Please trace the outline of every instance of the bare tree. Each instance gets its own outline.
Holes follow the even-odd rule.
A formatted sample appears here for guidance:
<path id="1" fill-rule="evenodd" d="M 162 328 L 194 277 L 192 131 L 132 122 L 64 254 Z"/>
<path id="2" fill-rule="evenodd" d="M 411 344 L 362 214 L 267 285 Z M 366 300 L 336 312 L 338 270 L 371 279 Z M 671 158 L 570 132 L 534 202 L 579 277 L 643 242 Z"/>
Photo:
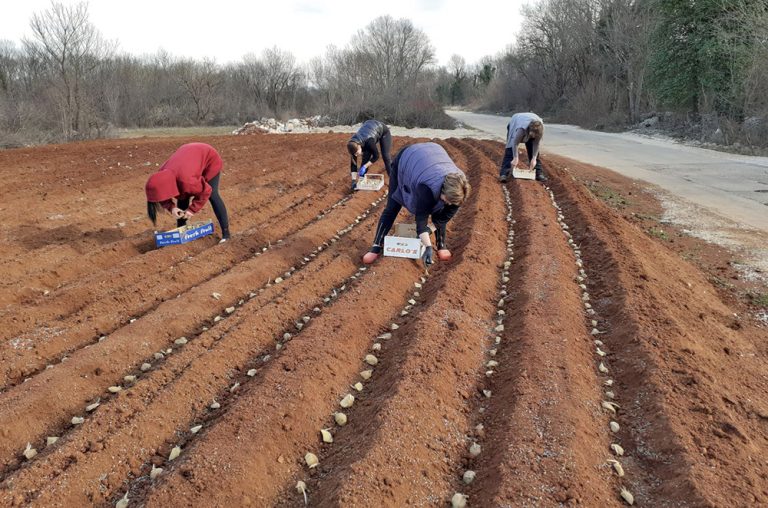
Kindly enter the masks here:
<path id="1" fill-rule="evenodd" d="M 276 116 L 280 115 L 288 100 L 292 98 L 303 77 L 301 70 L 296 64 L 294 56 L 289 52 L 274 47 L 264 50 L 262 57 L 262 64 L 264 68 L 264 90 L 266 103 Z"/>
<path id="2" fill-rule="evenodd" d="M 177 62 L 173 67 L 174 75 L 194 107 L 194 119 L 196 123 L 204 123 L 210 117 L 217 96 L 217 92 L 222 83 L 219 69 L 213 60 L 205 59 L 201 62 L 185 59 Z"/>
<path id="3" fill-rule="evenodd" d="M 390 16 L 382 16 L 374 20 L 352 38 L 349 49 L 365 62 L 365 67 L 360 70 L 369 85 L 375 85 L 380 89 L 393 89 L 398 93 L 415 82 L 421 71 L 434 62 L 434 51 L 426 34 L 414 26 L 410 20 L 404 18 L 396 20 Z"/>
<path id="4" fill-rule="evenodd" d="M 59 110 L 62 132 L 67 140 L 87 133 L 90 119 L 83 116 L 88 98 L 85 92 L 85 83 L 90 77 L 95 69 L 111 56 L 116 45 L 105 40 L 89 19 L 87 3 L 83 3 L 67 6 L 53 1 L 50 9 L 33 15 L 30 23 L 33 38 L 24 40 L 24 45 L 31 57 L 39 59 L 51 70 L 51 82 Z"/>
<path id="5" fill-rule="evenodd" d="M 602 67 L 609 75 L 605 76 L 623 89 L 626 99 L 628 118 L 632 124 L 639 119 L 640 109 L 643 105 L 646 92 L 645 85 L 650 63 L 651 31 L 649 27 L 653 25 L 651 7 L 645 2 L 638 2 L 634 0 L 605 0 L 598 28 L 605 60 Z"/>
<path id="6" fill-rule="evenodd" d="M 468 76 L 467 68 L 465 59 L 459 55 L 455 54 L 451 56 L 448 65 L 448 69 L 451 74 L 453 79 L 451 84 L 450 93 L 450 101 L 451 105 L 455 105 L 456 103 L 464 100 L 464 86 Z"/>

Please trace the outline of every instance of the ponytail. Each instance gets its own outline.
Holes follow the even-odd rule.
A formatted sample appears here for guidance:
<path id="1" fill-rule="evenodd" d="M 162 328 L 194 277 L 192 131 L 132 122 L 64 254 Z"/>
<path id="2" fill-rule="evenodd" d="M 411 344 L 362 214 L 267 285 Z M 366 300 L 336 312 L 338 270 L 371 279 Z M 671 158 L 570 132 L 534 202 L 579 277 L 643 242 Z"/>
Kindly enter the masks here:
<path id="1" fill-rule="evenodd" d="M 153 225 L 156 225 L 157 219 L 157 211 L 160 205 L 160 204 L 156 202 L 152 202 L 148 201 L 147 204 L 147 214 Z"/>

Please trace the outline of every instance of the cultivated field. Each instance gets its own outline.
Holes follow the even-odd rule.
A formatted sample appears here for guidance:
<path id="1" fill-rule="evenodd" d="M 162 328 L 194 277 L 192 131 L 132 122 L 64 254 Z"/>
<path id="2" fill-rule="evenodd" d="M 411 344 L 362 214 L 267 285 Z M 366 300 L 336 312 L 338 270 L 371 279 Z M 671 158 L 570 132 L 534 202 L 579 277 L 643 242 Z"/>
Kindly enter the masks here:
<path id="1" fill-rule="evenodd" d="M 305 506 L 343 506 L 449 506 L 456 492 L 468 496 L 469 506 L 622 506 L 631 493 L 637 506 L 743 506 L 768 504 L 768 389 L 765 332 L 736 317 L 702 273 L 607 207 L 557 164 L 546 165 L 549 183 L 512 181 L 505 189 L 495 180 L 503 145 L 492 141 L 450 139 L 440 142 L 470 178 L 474 195 L 448 227 L 453 262 L 438 264 L 427 277 L 416 262 L 388 257 L 365 269 L 360 261 L 370 244 L 385 192 L 348 194 L 347 134 L 207 136 L 225 160 L 221 191 L 231 214 L 233 241 L 219 245 L 212 236 L 184 246 L 155 249 L 142 192 L 146 177 L 188 138 L 124 139 L 1 151 L 0 253 L 0 506 Z M 311 469 L 305 462 L 310 451 L 320 463 Z M 395 138 L 395 150 L 410 140 Z"/>

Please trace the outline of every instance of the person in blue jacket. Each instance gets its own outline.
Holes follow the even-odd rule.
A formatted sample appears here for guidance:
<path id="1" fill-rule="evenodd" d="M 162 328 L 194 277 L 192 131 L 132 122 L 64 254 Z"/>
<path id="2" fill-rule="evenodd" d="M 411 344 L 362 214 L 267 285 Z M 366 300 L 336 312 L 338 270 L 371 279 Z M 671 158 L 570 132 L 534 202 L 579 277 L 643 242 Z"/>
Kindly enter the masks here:
<path id="1" fill-rule="evenodd" d="M 520 143 L 525 144 L 529 162 L 529 170 L 535 171 L 535 180 L 540 181 L 547 181 L 543 173 L 539 153 L 540 144 L 544 133 L 544 127 L 542 119 L 534 113 L 525 112 L 514 114 L 507 126 L 507 140 L 505 151 L 500 170 L 499 181 L 503 183 L 512 175 L 512 170 L 518 166 L 519 160 L 518 148 Z"/>
<path id="2" fill-rule="evenodd" d="M 392 138 L 389 128 L 381 121 L 372 119 L 363 123 L 347 144 L 347 149 L 351 156 L 351 163 L 350 167 L 353 192 L 356 188 L 357 178 L 365 175 L 369 167 L 379 159 L 379 152 L 376 146 L 378 142 L 381 149 L 381 155 L 388 175 L 391 170 L 391 160 Z M 361 165 L 357 167 L 357 157 L 361 157 Z"/>
<path id="3" fill-rule="evenodd" d="M 390 230 L 399 212 L 403 206 L 415 216 L 418 235 L 425 249 L 422 259 L 427 267 L 433 263 L 433 249 L 427 223 L 430 216 L 434 225 L 438 257 L 442 260 L 448 260 L 451 256 L 446 244 L 446 226 L 471 193 L 471 187 L 464 172 L 455 165 L 443 147 L 436 143 L 429 142 L 409 145 L 400 150 L 393 161 L 389 175 L 389 193 L 386 207 L 381 216 L 377 227 L 373 244 L 370 250 L 363 258 L 363 263 L 372 264 L 382 253 L 384 238 Z"/>

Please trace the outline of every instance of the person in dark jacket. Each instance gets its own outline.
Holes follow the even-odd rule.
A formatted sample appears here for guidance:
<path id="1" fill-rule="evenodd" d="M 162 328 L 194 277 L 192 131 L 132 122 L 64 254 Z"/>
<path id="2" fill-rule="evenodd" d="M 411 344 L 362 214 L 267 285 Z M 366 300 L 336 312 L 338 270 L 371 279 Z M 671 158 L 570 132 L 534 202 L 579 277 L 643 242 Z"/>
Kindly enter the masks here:
<path id="1" fill-rule="evenodd" d="M 403 206 L 416 217 L 417 233 L 425 249 L 422 259 L 427 267 L 433 263 L 433 250 L 427 220 L 431 216 L 434 227 L 439 259 L 448 260 L 451 256 L 446 244 L 446 226 L 471 193 L 471 187 L 464 172 L 455 165 L 443 147 L 435 143 L 428 142 L 409 145 L 400 150 L 396 156 L 389 175 L 389 193 L 386 207 L 381 216 L 377 227 L 373 244 L 369 252 L 363 258 L 364 263 L 372 264 L 382 252 L 384 238 L 390 230 L 399 212 Z"/>
<path id="2" fill-rule="evenodd" d="M 381 149 L 381 157 L 383 160 L 387 174 L 391 172 L 391 160 L 392 138 L 389 128 L 382 122 L 374 119 L 372 119 L 363 123 L 347 144 L 347 148 L 351 156 L 351 165 L 350 165 L 352 184 L 352 190 L 355 190 L 358 176 L 360 177 L 364 176 L 371 164 L 375 163 L 379 158 L 379 151 L 376 146 L 378 142 Z M 362 156 L 361 163 L 359 169 L 357 165 L 357 157 Z"/>
<path id="3" fill-rule="evenodd" d="M 544 133 L 544 127 L 542 119 L 534 113 L 518 113 L 512 116 L 507 126 L 507 141 L 504 155 L 501 166 L 499 180 L 505 183 L 519 162 L 518 148 L 520 143 L 525 143 L 527 153 L 529 161 L 529 169 L 535 172 L 535 178 L 539 181 L 545 181 L 539 156 L 540 143 Z"/>
<path id="4" fill-rule="evenodd" d="M 159 171 L 150 176 L 145 187 L 148 217 L 155 225 L 157 221 L 157 211 L 162 208 L 177 219 L 177 227 L 182 226 L 210 200 L 215 215 L 222 231 L 222 242 L 230 238 L 227 209 L 219 193 L 219 183 L 223 162 L 217 151 L 210 145 L 203 143 L 190 143 L 181 146 L 161 167 Z"/>

